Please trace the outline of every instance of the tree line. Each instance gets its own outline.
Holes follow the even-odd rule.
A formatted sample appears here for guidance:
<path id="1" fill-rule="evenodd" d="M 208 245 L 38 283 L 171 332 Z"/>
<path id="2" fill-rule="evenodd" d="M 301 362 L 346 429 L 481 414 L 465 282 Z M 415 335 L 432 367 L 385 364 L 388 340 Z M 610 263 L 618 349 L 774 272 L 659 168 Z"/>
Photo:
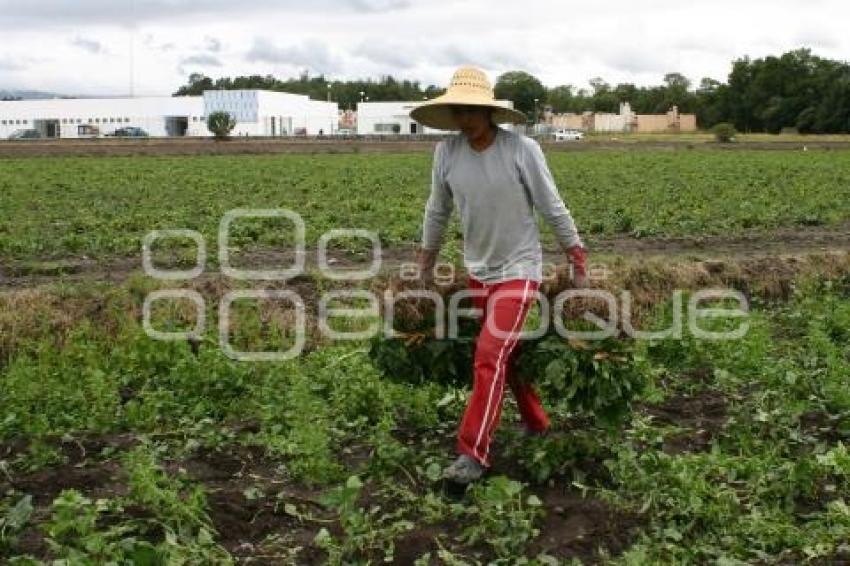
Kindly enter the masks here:
<path id="1" fill-rule="evenodd" d="M 436 97 L 444 91 L 435 85 L 424 86 L 418 81 L 398 80 L 388 75 L 377 80 L 370 79 L 345 81 L 331 81 L 322 75 L 312 76 L 305 72 L 298 77 L 282 80 L 270 75 L 241 76 L 233 78 L 225 77 L 214 80 L 202 74 L 196 73 L 190 75 L 187 83 L 174 93 L 175 96 L 200 95 L 205 90 L 258 89 L 307 95 L 314 99 L 325 100 L 329 97 L 332 101 L 337 102 L 341 109 L 354 109 L 361 100 L 378 101 L 413 101 Z"/>
<path id="2" fill-rule="evenodd" d="M 676 105 L 681 113 L 695 113 L 700 127 L 709 128 L 720 122 L 731 122 L 739 131 L 776 133 L 791 127 L 803 133 L 831 133 L 850 132 L 850 65 L 846 62 L 826 59 L 813 54 L 810 49 L 797 49 L 781 55 L 752 59 L 745 57 L 735 60 L 725 83 L 706 76 L 696 86 L 681 73 L 672 72 L 665 75 L 661 84 L 654 86 L 638 86 L 628 83 L 613 85 L 598 77 L 589 80 L 589 88 L 577 88 L 572 85 L 544 86 L 539 79 L 524 71 L 509 71 L 499 76 L 494 87 L 498 98 L 511 100 L 534 121 L 547 106 L 554 112 L 618 112 L 620 103 L 629 102 L 636 113 L 664 113 Z M 413 101 L 433 98 L 444 91 L 439 87 L 387 76 L 377 80 L 330 81 L 321 75 L 315 77 L 305 73 L 297 78 L 281 80 L 270 75 L 212 79 L 201 74 L 190 75 L 188 83 L 180 88 L 174 95 L 197 95 L 208 89 L 264 89 L 304 94 L 316 99 L 330 98 L 343 109 L 354 108 L 360 100 L 379 101 Z"/>

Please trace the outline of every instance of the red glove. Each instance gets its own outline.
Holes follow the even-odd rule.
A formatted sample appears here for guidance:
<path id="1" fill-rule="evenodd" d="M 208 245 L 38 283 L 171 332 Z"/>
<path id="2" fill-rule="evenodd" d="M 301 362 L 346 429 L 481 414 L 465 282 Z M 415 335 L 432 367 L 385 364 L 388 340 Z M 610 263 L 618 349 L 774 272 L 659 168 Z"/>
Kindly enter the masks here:
<path id="1" fill-rule="evenodd" d="M 587 268 L 586 264 L 587 260 L 587 253 L 585 248 L 580 245 L 575 245 L 566 250 L 573 268 L 573 275 L 576 286 L 581 287 L 585 286 L 587 275 Z"/>

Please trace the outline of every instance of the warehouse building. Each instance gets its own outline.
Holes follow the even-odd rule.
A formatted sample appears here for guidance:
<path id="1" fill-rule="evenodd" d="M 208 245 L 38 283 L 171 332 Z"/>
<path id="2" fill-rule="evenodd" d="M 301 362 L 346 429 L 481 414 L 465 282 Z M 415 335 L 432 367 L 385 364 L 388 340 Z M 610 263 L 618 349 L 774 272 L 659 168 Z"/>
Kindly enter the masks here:
<path id="1" fill-rule="evenodd" d="M 357 135 L 417 135 L 421 134 L 430 135 L 446 135 L 445 131 L 428 128 L 418 123 L 410 117 L 410 112 L 422 102 L 413 102 L 394 101 L 390 102 L 363 102 L 357 105 Z M 500 99 L 497 103 L 509 108 L 513 108 L 513 102 Z M 504 127 L 509 128 L 506 124 Z"/>
<path id="2" fill-rule="evenodd" d="M 410 116 L 410 111 L 417 107 L 420 103 L 410 102 L 363 102 L 357 105 L 357 135 L 390 135 L 401 134 L 412 135 L 434 133 L 438 134 L 443 132 L 427 128 L 413 120 Z"/>
<path id="3" fill-rule="evenodd" d="M 227 111 L 236 118 L 237 123 L 231 136 L 281 136 L 333 134 L 337 127 L 338 111 L 335 103 L 312 100 L 303 95 L 256 90 L 214 90 L 204 92 L 202 96 L 115 98 L 75 98 L 11 101 L 0 101 L 0 139 L 4 139 L 17 130 L 35 129 L 44 138 L 80 138 L 112 135 L 118 128 L 137 127 L 155 137 L 212 136 L 206 125 L 206 117 L 214 111 Z"/>

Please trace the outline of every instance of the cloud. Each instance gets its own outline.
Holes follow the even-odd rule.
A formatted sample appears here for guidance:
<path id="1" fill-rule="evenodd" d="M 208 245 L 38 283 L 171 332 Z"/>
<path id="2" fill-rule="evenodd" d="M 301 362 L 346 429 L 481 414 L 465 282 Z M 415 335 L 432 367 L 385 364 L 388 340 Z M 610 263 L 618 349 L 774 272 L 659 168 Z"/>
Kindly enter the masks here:
<path id="1" fill-rule="evenodd" d="M 221 52 L 222 47 L 222 43 L 219 39 L 212 37 L 207 37 L 204 39 L 205 49 L 210 52 L 215 53 Z"/>
<path id="2" fill-rule="evenodd" d="M 411 5 L 409 0 L 350 0 L 349 4 L 357 11 L 371 13 L 378 13 L 398 10 L 407 8 Z"/>
<path id="3" fill-rule="evenodd" d="M 215 56 L 208 54 L 196 54 L 182 58 L 178 65 L 178 72 L 182 75 L 188 75 L 187 67 L 222 67 L 222 62 Z"/>
<path id="4" fill-rule="evenodd" d="M 821 30 L 807 29 L 800 32 L 796 35 L 796 43 L 802 46 L 815 48 L 838 49 L 840 48 L 840 43 L 835 37 L 828 33 L 823 33 Z"/>
<path id="5" fill-rule="evenodd" d="M 106 52 L 105 47 L 98 41 L 77 36 L 70 43 L 74 46 L 78 47 L 93 54 L 101 54 Z"/>
<path id="6" fill-rule="evenodd" d="M 696 53 L 727 58 L 734 55 L 734 49 L 729 45 L 725 43 L 712 41 L 711 37 L 701 37 L 691 34 L 687 36 L 683 37 L 671 41 L 667 44 L 669 49 L 676 51 Z"/>
<path id="7" fill-rule="evenodd" d="M 143 33 L 141 44 L 145 47 L 163 52 L 167 52 L 175 49 L 177 45 L 173 42 L 158 43 L 157 39 L 153 33 Z"/>
<path id="8" fill-rule="evenodd" d="M 611 69 L 629 74 L 655 73 L 667 71 L 666 58 L 650 50 L 643 50 L 635 46 L 618 46 L 595 52 L 599 55 L 599 60 Z"/>
<path id="9" fill-rule="evenodd" d="M 523 70 L 529 72 L 536 72 L 540 68 L 523 48 L 505 49 L 472 44 L 466 45 L 450 44 L 441 47 L 437 46 L 428 60 L 434 64 L 447 67 L 456 67 L 464 65 L 473 65 L 487 69 L 510 70 Z"/>
<path id="10" fill-rule="evenodd" d="M 266 38 L 257 38 L 245 56 L 247 61 L 254 62 L 288 65 L 300 68 L 305 68 L 314 72 L 327 74 L 336 72 L 342 68 L 339 58 L 329 50 L 326 44 L 314 39 L 308 39 L 301 44 L 279 47 Z"/>
<path id="11" fill-rule="evenodd" d="M 415 48 L 411 49 L 411 43 L 388 42 L 377 40 L 367 40 L 362 43 L 352 51 L 353 55 L 367 60 L 380 66 L 384 66 L 392 68 L 405 69 L 413 67 L 422 56 L 422 52 Z"/>
<path id="12" fill-rule="evenodd" d="M 481 45 L 474 45 L 465 41 L 458 42 L 420 41 L 413 40 L 402 42 L 379 40 L 366 40 L 352 50 L 354 56 L 363 58 L 390 73 L 397 74 L 399 70 L 407 70 L 422 64 L 434 65 L 440 67 L 453 68 L 465 65 L 473 65 L 486 69 L 503 71 L 507 70 L 520 69 L 532 72 L 538 68 L 535 62 L 519 49 L 515 51 Z"/>
<path id="13" fill-rule="evenodd" d="M 68 26 L 82 23 L 88 25 L 107 24 L 124 26 L 137 25 L 155 22 L 169 22 L 188 18 L 212 20 L 266 12 L 274 14 L 285 13 L 379 13 L 396 11 L 409 7 L 409 0 L 314 0 L 310 3 L 299 0 L 253 0 L 249 2 L 234 2 L 230 0 L 131 0 L 119 2 L 114 0 L 88 0 L 72 2 L 67 0 L 0 0 L 0 29 L 31 27 L 38 29 L 53 25 Z"/>
<path id="14" fill-rule="evenodd" d="M 733 60 L 744 55 L 761 57 L 808 45 L 820 56 L 845 60 L 850 50 L 850 36 L 843 27 L 850 16 L 850 4 L 843 0 L 717 0 L 713 3 L 686 3 L 669 0 L 648 0 L 638 3 L 620 0 L 568 9 L 559 0 L 535 0 L 522 5 L 520 17 L 504 17 L 518 10 L 507 0 L 253 0 L 239 3 L 227 0 L 0 0 L 0 80 L 15 88 L 84 94 L 126 93 L 130 52 L 128 29 L 135 23 L 135 91 L 140 94 L 169 94 L 185 81 L 184 71 L 211 71 L 227 76 L 271 73 L 281 78 L 296 76 L 305 69 L 343 80 L 390 75 L 445 86 L 456 66 L 470 64 L 481 67 L 492 80 L 507 70 L 527 70 L 547 85 L 570 84 L 585 86 L 589 78 L 599 76 L 611 84 L 629 82 L 639 85 L 657 85 L 667 71 L 679 71 L 696 81 L 703 76 L 726 78 Z M 98 57 L 97 73 L 90 68 L 92 57 Z"/>
<path id="15" fill-rule="evenodd" d="M 0 58 L 0 71 L 15 71 L 24 69 L 25 66 L 18 62 L 13 61 L 8 58 Z"/>
<path id="16" fill-rule="evenodd" d="M 216 57 L 208 54 L 198 54 L 190 56 L 184 58 L 180 61 L 181 65 L 193 65 L 213 67 L 221 67 L 222 65 L 221 61 Z"/>
<path id="17" fill-rule="evenodd" d="M 52 58 L 40 56 L 24 55 L 11 56 L 8 55 L 4 56 L 0 56 L 0 70 L 7 71 L 27 71 L 40 65 L 48 64 L 54 61 Z"/>

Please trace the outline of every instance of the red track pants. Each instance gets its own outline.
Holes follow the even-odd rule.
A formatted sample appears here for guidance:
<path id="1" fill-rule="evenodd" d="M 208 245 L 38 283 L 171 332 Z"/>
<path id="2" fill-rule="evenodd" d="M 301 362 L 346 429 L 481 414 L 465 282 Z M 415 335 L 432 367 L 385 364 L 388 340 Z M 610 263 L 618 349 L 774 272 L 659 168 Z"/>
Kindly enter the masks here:
<path id="1" fill-rule="evenodd" d="M 473 390 L 459 429 L 457 447 L 459 453 L 469 455 L 485 466 L 489 466 L 489 447 L 500 417 L 505 383 L 509 385 L 516 399 L 520 414 L 527 427 L 533 431 L 542 431 L 548 428 L 549 420 L 532 385 L 518 381 L 511 363 L 526 316 L 536 298 L 537 282 L 529 280 L 512 280 L 486 285 L 470 276 L 468 286 L 475 294 L 472 298 L 474 307 L 484 312 L 483 324 L 475 346 Z"/>

